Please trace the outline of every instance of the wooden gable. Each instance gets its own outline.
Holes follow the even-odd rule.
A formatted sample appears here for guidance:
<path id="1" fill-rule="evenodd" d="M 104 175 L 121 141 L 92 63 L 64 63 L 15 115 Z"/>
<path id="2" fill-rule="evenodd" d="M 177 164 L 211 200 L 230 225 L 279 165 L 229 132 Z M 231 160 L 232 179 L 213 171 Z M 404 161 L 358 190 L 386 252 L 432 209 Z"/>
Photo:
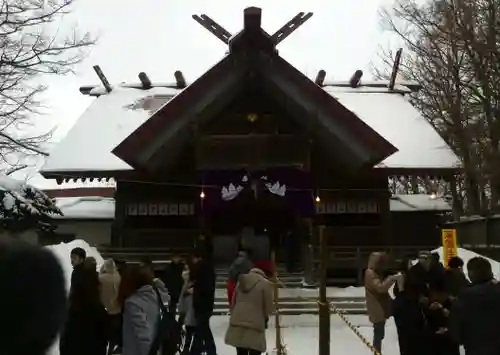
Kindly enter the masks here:
<path id="1" fill-rule="evenodd" d="M 367 125 L 353 113 L 278 55 L 276 49 L 277 39 L 264 31 L 260 26 L 261 18 L 260 9 L 250 8 L 245 10 L 245 27 L 240 33 L 227 40 L 230 51 L 228 55 L 159 110 L 149 119 L 118 145 L 113 151 L 115 155 L 137 169 L 155 170 L 161 161 L 175 160 L 186 141 L 197 127 L 213 119 L 216 114 L 230 104 L 246 87 L 258 85 L 260 89 L 288 111 L 291 117 L 321 145 L 330 159 L 350 168 L 372 167 L 397 151 L 395 147 Z"/>

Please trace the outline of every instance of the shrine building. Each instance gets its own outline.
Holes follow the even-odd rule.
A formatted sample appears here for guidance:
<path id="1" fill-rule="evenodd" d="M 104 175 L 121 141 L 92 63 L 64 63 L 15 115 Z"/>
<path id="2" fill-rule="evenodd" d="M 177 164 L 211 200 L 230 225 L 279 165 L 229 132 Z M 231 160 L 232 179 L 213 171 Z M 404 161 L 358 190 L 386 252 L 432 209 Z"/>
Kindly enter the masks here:
<path id="1" fill-rule="evenodd" d="M 99 67 L 95 67 L 103 86 L 87 86 L 80 89 L 83 94 L 97 97 L 51 154 L 41 172 L 45 178 L 67 181 L 112 179 L 116 180 L 114 216 L 111 228 L 110 248 L 191 250 L 201 234 L 211 243 L 215 260 L 226 261 L 232 260 L 243 235 L 252 235 L 257 250 L 264 245 L 284 246 L 290 235 L 298 235 L 301 250 L 318 245 L 318 232 L 322 230 L 332 248 L 366 248 L 366 251 L 410 245 L 439 244 L 439 231 L 411 230 L 405 235 L 394 235 L 390 210 L 391 196 L 389 182 L 404 177 L 409 182 L 423 177 L 451 181 L 459 169 L 459 160 L 436 131 L 409 102 L 408 95 L 419 88 L 415 83 L 395 81 L 397 64 L 390 81 L 362 82 L 362 71 L 357 71 L 349 81 L 332 83 L 325 81 L 326 72 L 320 71 L 315 79 L 308 78 L 279 55 L 276 46 L 312 15 L 301 13 L 272 36 L 261 28 L 261 9 L 248 7 L 244 12 L 244 27 L 238 34 L 232 35 L 205 15 L 193 17 L 228 46 L 228 53 L 209 70 L 189 85 L 180 71 L 175 73 L 176 82 L 172 84 L 154 84 L 145 73 L 140 73 L 138 84 L 110 85 Z"/>

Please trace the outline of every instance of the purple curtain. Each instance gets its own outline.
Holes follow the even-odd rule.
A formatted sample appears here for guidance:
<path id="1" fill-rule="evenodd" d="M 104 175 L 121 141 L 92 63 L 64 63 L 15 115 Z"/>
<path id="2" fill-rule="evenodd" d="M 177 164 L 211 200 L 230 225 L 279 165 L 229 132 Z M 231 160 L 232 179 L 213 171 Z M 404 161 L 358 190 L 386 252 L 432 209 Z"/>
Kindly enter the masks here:
<path id="1" fill-rule="evenodd" d="M 203 191 L 206 198 L 200 199 L 199 212 L 206 214 L 210 214 L 219 210 L 229 208 L 243 201 L 254 201 L 253 205 L 259 205 L 258 200 L 266 200 L 267 204 L 285 206 L 293 213 L 308 216 L 314 214 L 314 202 L 312 196 L 312 186 L 310 173 L 291 168 L 274 168 L 265 170 L 249 172 L 242 170 L 201 171 L 199 184 L 204 186 Z M 266 186 L 272 185 L 274 193 L 270 192 Z M 235 189 L 229 189 L 231 183 Z M 221 192 L 226 188 L 225 195 Z M 285 189 L 284 196 L 281 195 Z"/>

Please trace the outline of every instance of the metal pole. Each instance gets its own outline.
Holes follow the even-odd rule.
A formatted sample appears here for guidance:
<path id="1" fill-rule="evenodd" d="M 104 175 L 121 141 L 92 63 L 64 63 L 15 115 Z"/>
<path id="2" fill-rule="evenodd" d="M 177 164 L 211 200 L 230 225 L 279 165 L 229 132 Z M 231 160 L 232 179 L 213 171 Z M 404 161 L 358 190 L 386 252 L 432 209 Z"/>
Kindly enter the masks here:
<path id="1" fill-rule="evenodd" d="M 319 304 L 319 355 L 330 355 L 330 308 L 327 297 L 327 273 L 329 257 L 328 256 L 328 245 L 326 236 L 324 234 L 324 226 L 319 226 L 320 252 L 320 268 L 321 272 L 320 277 Z"/>

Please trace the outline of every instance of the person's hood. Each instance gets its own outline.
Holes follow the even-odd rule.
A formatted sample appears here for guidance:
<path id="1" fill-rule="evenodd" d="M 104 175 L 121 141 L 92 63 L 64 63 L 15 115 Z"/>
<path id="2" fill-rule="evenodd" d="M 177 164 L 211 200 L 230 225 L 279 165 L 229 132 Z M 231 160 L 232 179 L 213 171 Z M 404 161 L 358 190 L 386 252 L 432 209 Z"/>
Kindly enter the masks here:
<path id="1" fill-rule="evenodd" d="M 115 263 L 113 259 L 107 259 L 103 264 L 101 269 L 101 273 L 104 273 L 113 274 L 117 273 L 117 269 Z"/>
<path id="2" fill-rule="evenodd" d="M 368 268 L 374 270 L 379 270 L 382 264 L 383 260 L 383 253 L 379 252 L 372 252 L 370 256 L 368 262 Z"/>
<path id="3" fill-rule="evenodd" d="M 158 289 L 162 291 L 166 291 L 167 289 L 166 285 L 165 284 L 161 279 L 157 278 L 153 279 L 153 285 L 158 288 Z"/>
<path id="4" fill-rule="evenodd" d="M 265 273 L 260 269 L 255 268 L 251 269 L 249 273 L 240 275 L 238 282 L 238 288 L 241 292 L 245 293 L 249 293 L 253 289 L 261 282 L 268 282 L 265 276 Z"/>
<path id="5" fill-rule="evenodd" d="M 130 296 L 129 301 L 134 302 L 142 302 L 152 304 L 158 304 L 156 293 L 151 285 L 144 285 L 138 289 Z"/>
<path id="6" fill-rule="evenodd" d="M 250 262 L 250 261 L 247 255 L 238 255 L 236 259 L 234 260 L 234 264 L 239 265 L 241 265 L 245 263 Z"/>

